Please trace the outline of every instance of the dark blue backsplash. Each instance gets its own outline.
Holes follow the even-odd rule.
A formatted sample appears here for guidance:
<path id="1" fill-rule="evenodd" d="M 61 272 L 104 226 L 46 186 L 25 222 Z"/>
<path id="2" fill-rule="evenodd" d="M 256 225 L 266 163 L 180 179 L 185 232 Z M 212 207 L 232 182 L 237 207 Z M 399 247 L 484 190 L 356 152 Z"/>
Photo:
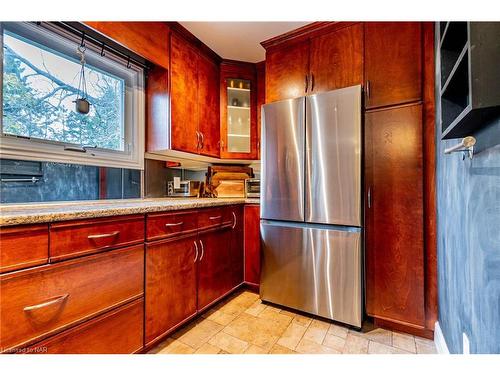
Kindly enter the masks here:
<path id="1" fill-rule="evenodd" d="M 476 151 L 473 160 L 468 159 L 462 160 L 462 155 L 458 153 L 445 156 L 444 149 L 458 143 L 460 140 L 441 141 L 440 110 L 438 101 L 436 117 L 437 155 L 437 205 L 439 322 L 450 353 L 463 353 L 463 332 L 468 336 L 471 353 L 500 353 L 500 119 L 494 120 L 480 132 L 474 135 L 477 140 Z"/>
<path id="2" fill-rule="evenodd" d="M 99 167 L 60 163 L 23 161 L 2 159 L 0 170 L 2 179 L 23 178 L 29 178 L 34 177 L 39 179 L 37 183 L 27 182 L 0 182 L 0 203 L 9 203 L 87 200 L 93 200 L 100 199 L 100 174 Z M 140 198 L 140 171 L 136 170 L 113 168 L 104 168 L 101 172 L 106 174 L 106 186 L 104 199 Z"/>

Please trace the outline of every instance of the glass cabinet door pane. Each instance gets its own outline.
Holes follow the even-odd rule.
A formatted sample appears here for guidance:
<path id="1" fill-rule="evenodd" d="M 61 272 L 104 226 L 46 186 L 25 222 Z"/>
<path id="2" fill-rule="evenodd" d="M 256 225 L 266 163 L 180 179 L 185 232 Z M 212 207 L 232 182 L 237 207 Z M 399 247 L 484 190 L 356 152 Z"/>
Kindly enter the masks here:
<path id="1" fill-rule="evenodd" d="M 235 79 L 230 78 L 226 80 L 227 86 L 227 148 L 228 152 L 241 153 L 249 153 L 251 150 L 251 136 L 250 132 L 251 110 L 250 94 L 251 90 L 251 84 L 249 80 Z"/>

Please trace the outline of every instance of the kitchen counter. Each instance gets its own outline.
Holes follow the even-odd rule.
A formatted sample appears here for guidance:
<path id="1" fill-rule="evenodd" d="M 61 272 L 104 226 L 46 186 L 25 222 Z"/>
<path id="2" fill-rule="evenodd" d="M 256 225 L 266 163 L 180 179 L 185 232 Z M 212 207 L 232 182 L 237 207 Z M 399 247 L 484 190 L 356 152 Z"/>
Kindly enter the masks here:
<path id="1" fill-rule="evenodd" d="M 119 215 L 138 214 L 151 212 L 170 211 L 211 207 L 238 204 L 259 204 L 259 198 L 153 198 L 147 199 L 106 200 L 96 201 L 61 202 L 53 202 L 49 203 L 45 202 L 20 204 L 6 204 L 0 205 L 0 226 L 6 226 L 26 224 L 45 223 L 50 222 L 113 216 Z"/>

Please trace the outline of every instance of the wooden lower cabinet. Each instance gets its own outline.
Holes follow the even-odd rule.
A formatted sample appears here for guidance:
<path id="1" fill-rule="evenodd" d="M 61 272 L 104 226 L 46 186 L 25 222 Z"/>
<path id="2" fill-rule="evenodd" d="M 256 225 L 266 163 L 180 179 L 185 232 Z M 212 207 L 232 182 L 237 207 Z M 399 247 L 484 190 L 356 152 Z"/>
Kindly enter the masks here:
<path id="1" fill-rule="evenodd" d="M 416 328 L 425 328 L 425 308 L 423 214 L 423 177 L 422 124 L 422 105 L 409 106 L 366 113 L 365 138 L 366 244 L 366 305 L 367 315 Z"/>
<path id="2" fill-rule="evenodd" d="M 28 348 L 19 350 L 19 352 L 29 354 L 129 354 L 137 352 L 141 350 L 143 346 L 143 333 L 144 299 L 141 298 L 137 300 L 103 315 L 41 342 Z"/>
<path id="3" fill-rule="evenodd" d="M 197 270 L 196 255 L 201 253 L 196 251 L 196 246 L 200 247 L 196 242 L 197 238 L 196 234 L 187 237 L 171 239 L 146 245 L 146 281 L 145 292 L 146 296 L 145 307 L 145 341 L 146 345 L 175 327 L 185 320 L 196 314 L 197 310 L 196 302 L 197 298 Z"/>
<path id="4" fill-rule="evenodd" d="M 200 254 L 198 265 L 198 310 L 201 310 L 219 298 L 232 289 L 231 286 L 230 258 L 231 252 L 230 244 L 231 232 L 230 227 L 226 227 L 221 229 L 199 234 Z"/>
<path id="5" fill-rule="evenodd" d="M 0 349 L 5 350 L 30 345 L 89 319 L 99 315 L 127 302 L 143 296 L 144 286 L 144 245 L 139 245 L 59 263 L 32 268 L 0 275 L 0 293 L 1 297 L 0 312 Z"/>
<path id="6" fill-rule="evenodd" d="M 260 236 L 260 205 L 248 205 L 244 207 L 244 281 L 249 285 L 254 287 L 254 289 L 258 289 L 260 282 L 260 251 L 261 247 Z"/>
<path id="7" fill-rule="evenodd" d="M 243 282 L 244 272 L 244 252 L 243 248 L 244 226 L 243 206 L 239 205 L 231 209 L 231 215 L 233 215 L 234 222 L 232 223 L 230 239 L 230 270 L 229 268 L 230 276 L 230 289 L 231 289 L 239 285 Z"/>

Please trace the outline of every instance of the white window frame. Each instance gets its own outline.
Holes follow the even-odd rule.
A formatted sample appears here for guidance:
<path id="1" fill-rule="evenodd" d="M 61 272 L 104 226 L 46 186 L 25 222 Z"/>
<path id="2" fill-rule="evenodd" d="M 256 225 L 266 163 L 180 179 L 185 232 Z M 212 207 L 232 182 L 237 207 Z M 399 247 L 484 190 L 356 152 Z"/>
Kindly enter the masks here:
<path id="1" fill-rule="evenodd" d="M 0 46 L 1 50 L 0 61 L 0 126 L 0 158 L 26 160 L 58 162 L 120 168 L 139 169 L 144 170 L 145 122 L 145 80 L 143 68 L 131 63 L 127 66 L 127 61 L 107 50 L 104 58 L 100 56 L 101 47 L 86 41 L 86 59 L 90 65 L 98 66 L 107 65 L 115 71 L 122 71 L 120 77 L 127 75 L 125 92 L 124 109 L 124 136 L 124 151 L 120 151 L 101 148 L 92 148 L 84 152 L 73 151 L 64 148 L 79 146 L 74 144 L 31 138 L 20 137 L 3 133 L 3 27 L 14 32 L 22 30 L 26 33 L 35 33 L 38 40 L 53 40 L 59 47 L 64 46 L 62 53 L 70 55 L 70 50 L 75 50 L 81 40 L 78 36 L 64 30 L 51 23 L 43 23 L 39 24 L 23 22 L 9 24 L 0 24 Z"/>

